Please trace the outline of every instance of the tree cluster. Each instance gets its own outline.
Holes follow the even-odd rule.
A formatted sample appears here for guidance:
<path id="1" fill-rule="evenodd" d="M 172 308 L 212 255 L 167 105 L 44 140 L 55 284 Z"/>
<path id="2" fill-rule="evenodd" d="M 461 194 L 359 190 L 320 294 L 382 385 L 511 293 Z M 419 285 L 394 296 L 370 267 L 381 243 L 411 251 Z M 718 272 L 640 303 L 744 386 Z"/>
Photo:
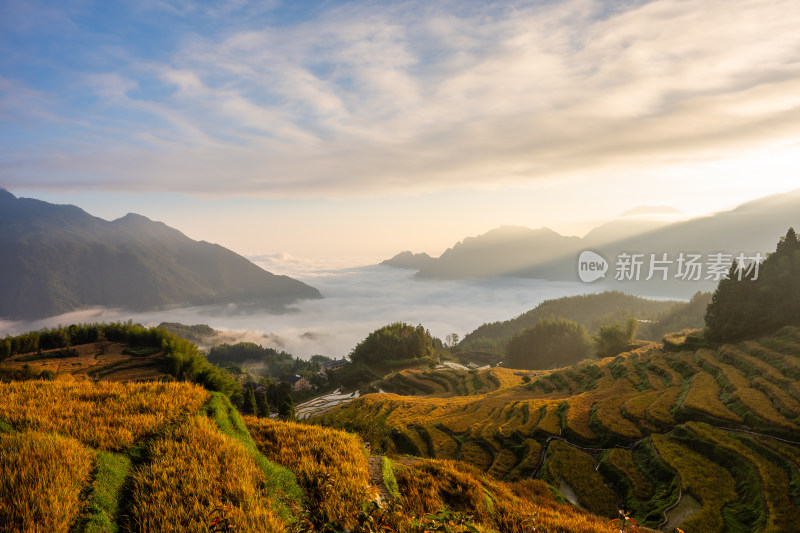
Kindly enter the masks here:
<path id="1" fill-rule="evenodd" d="M 660 321 L 660 316 L 684 304 L 672 301 L 651 300 L 617 291 L 607 291 L 600 293 L 565 297 L 544 301 L 535 308 L 509 320 L 484 324 L 468 334 L 459 342 L 458 348 L 463 351 L 475 350 L 502 353 L 510 339 L 524 330 L 536 326 L 539 320 L 554 316 L 566 318 L 584 326 L 590 335 L 596 333 L 600 327 L 611 325 L 617 322 L 623 323 L 631 316 L 644 320 Z M 702 327 L 702 315 L 694 321 L 695 326 L 687 325 L 681 327 Z M 664 334 L 656 332 L 651 340 L 658 340 Z"/>
<path id="2" fill-rule="evenodd" d="M 234 402 L 242 413 L 260 417 L 269 417 L 272 412 L 277 412 L 279 419 L 288 420 L 294 419 L 294 405 L 291 386 L 285 382 L 277 383 L 274 379 L 264 378 L 258 384 L 251 382 L 247 383 L 241 391 L 232 397 Z"/>
<path id="3" fill-rule="evenodd" d="M 419 364 L 423 360 L 434 356 L 436 349 L 435 340 L 427 330 L 420 325 L 414 326 L 401 322 L 396 322 L 378 329 L 371 333 L 353 349 L 350 355 L 350 360 L 357 365 L 364 365 L 383 368 L 392 368 L 412 364 Z"/>
<path id="4" fill-rule="evenodd" d="M 569 365 L 588 357 L 591 353 L 591 343 L 586 330 L 583 326 L 573 321 L 562 318 L 557 318 L 540 318 L 538 322 L 534 327 L 526 329 L 511 338 L 507 345 L 505 365 L 512 368 L 533 369 L 545 369 Z"/>
<path id="5" fill-rule="evenodd" d="M 768 256 L 760 266 L 756 278 L 756 269 L 733 263 L 726 279 L 721 280 L 707 308 L 705 320 L 707 339 L 716 342 L 731 342 L 761 336 L 786 325 L 800 323 L 800 239 L 791 227 L 777 244 L 776 251 Z"/>
<path id="6" fill-rule="evenodd" d="M 593 342 L 595 351 L 595 355 L 599 358 L 608 357 L 613 357 L 623 352 L 633 349 L 635 346 L 636 335 L 638 327 L 638 322 L 635 318 L 631 317 L 626 320 L 624 327 L 617 323 L 611 325 L 600 327 L 596 335 L 593 336 Z"/>

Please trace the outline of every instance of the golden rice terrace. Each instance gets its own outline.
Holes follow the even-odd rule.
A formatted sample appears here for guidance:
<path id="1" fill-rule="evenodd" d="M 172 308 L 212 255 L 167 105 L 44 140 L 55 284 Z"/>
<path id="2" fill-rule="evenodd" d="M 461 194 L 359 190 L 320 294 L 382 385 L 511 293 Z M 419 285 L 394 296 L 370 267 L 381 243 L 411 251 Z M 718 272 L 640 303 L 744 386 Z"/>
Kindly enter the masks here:
<path id="1" fill-rule="evenodd" d="M 640 523 L 669 532 L 678 525 L 687 532 L 758 531 L 800 531 L 800 361 L 800 328 L 786 326 L 774 335 L 743 343 L 688 351 L 667 351 L 655 344 L 615 357 L 542 373 L 497 368 L 489 371 L 406 371 L 401 379 L 404 394 L 371 394 L 317 416 L 316 422 L 357 431 L 387 453 L 462 460 L 497 479 L 509 481 L 538 478 L 549 482 L 576 504 L 598 515 L 612 517 L 624 505 Z M 408 389 L 420 382 L 415 395 Z"/>

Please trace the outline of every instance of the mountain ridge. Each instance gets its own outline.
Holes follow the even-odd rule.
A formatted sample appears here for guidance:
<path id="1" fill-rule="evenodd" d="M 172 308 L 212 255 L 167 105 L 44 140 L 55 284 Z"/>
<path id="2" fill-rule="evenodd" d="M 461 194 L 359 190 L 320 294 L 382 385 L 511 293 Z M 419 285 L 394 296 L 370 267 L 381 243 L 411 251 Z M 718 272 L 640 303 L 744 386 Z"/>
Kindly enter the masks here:
<path id="1" fill-rule="evenodd" d="M 577 281 L 577 259 L 581 251 L 588 249 L 598 252 L 610 262 L 610 268 L 605 280 L 595 283 L 607 289 L 632 291 L 631 283 L 639 283 L 638 288 L 647 287 L 647 294 L 688 298 L 699 290 L 712 290 L 717 280 L 706 281 L 705 277 L 693 283 L 675 279 L 642 281 L 648 274 L 644 268 L 642 280 L 630 282 L 615 282 L 613 260 L 621 253 L 642 253 L 646 259 L 652 254 L 669 253 L 675 258 L 680 252 L 709 254 L 720 252 L 729 254 L 765 252 L 773 248 L 774 235 L 784 233 L 788 227 L 800 227 L 800 189 L 751 200 L 731 209 L 700 217 L 668 223 L 650 220 L 615 220 L 598 226 L 582 238 L 562 235 L 547 228 L 532 229 L 519 226 L 502 226 L 473 237 L 466 237 L 420 268 L 415 277 L 426 279 L 477 279 L 499 277 L 537 278 L 552 281 Z"/>
<path id="2" fill-rule="evenodd" d="M 4 189 L 0 194 L 0 246 L 4 251 L 0 260 L 0 317 L 16 320 L 42 318 L 91 306 L 116 307 L 134 310 L 148 310 L 174 306 L 236 303 L 278 309 L 299 299 L 322 298 L 318 290 L 288 276 L 277 276 L 262 269 L 243 257 L 217 244 L 191 239 L 175 228 L 132 212 L 111 222 L 94 216 L 75 206 L 52 204 L 38 200 L 16 197 Z"/>

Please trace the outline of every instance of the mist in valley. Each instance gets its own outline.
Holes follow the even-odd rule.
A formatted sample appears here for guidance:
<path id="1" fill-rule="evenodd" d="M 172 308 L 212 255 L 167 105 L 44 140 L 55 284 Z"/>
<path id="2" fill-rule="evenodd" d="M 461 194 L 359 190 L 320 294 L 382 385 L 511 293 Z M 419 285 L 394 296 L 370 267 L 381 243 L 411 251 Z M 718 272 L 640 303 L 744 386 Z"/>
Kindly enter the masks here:
<path id="1" fill-rule="evenodd" d="M 425 326 L 433 335 L 443 339 L 450 333 L 457 333 L 462 337 L 483 323 L 508 319 L 530 309 L 547 299 L 599 291 L 603 288 L 578 282 L 554 282 L 531 279 L 509 278 L 447 281 L 413 279 L 414 271 L 377 265 L 346 267 L 273 256 L 252 258 L 257 264 L 276 273 L 289 275 L 319 289 L 324 299 L 300 301 L 281 314 L 243 309 L 236 305 L 191 307 L 133 313 L 120 309 L 92 308 L 35 321 L 0 321 L 0 332 L 11 335 L 61 324 L 134 320 L 148 327 L 169 321 L 187 324 L 206 324 L 222 332 L 220 342 L 246 341 L 288 352 L 304 359 L 316 354 L 337 358 L 348 355 L 355 345 L 372 331 L 390 322 L 401 321 Z"/>

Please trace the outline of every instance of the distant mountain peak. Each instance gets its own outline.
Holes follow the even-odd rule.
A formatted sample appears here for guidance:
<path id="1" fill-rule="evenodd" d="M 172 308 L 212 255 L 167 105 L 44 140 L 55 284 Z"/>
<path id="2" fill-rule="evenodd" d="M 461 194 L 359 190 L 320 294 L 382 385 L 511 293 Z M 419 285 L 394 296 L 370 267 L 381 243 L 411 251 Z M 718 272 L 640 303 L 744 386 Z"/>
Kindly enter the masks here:
<path id="1" fill-rule="evenodd" d="M 435 260 L 431 256 L 426 253 L 413 253 L 410 251 L 406 250 L 394 256 L 390 259 L 385 260 L 380 263 L 380 265 L 402 268 L 415 269 L 419 269 Z"/>
<path id="2" fill-rule="evenodd" d="M 146 221 L 151 222 L 152 220 L 145 216 L 130 212 L 125 215 L 114 221 L 127 221 L 125 220 L 134 221 Z"/>
<path id="3" fill-rule="evenodd" d="M 15 200 L 16 198 L 12 193 L 7 190 L 3 188 L 0 188 L 0 200 Z"/>
<path id="4" fill-rule="evenodd" d="M 110 222 L 115 225 L 140 227 L 145 226 L 157 226 L 170 227 L 162 222 L 154 221 L 147 217 L 146 216 L 134 213 L 127 213 L 126 215 Z"/>

